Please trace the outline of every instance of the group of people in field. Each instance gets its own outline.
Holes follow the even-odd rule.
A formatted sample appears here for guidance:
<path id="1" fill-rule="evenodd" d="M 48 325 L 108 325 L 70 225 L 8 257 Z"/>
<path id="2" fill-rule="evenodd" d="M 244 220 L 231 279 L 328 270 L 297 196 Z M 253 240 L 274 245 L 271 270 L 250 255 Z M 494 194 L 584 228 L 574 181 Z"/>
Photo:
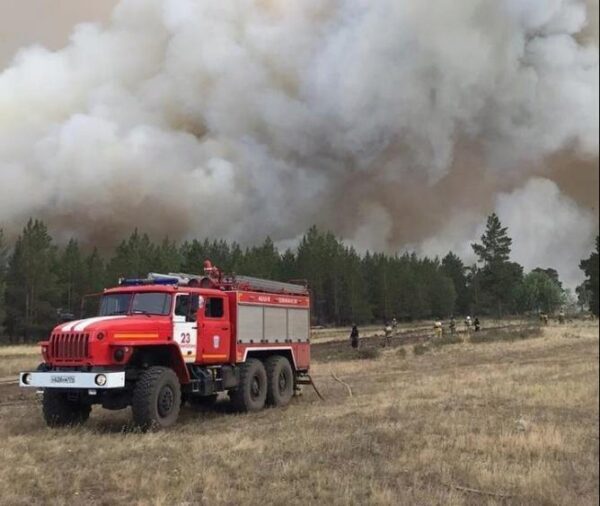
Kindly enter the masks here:
<path id="1" fill-rule="evenodd" d="M 481 323 L 478 317 L 475 317 L 473 320 L 470 316 L 466 316 L 464 322 L 465 328 L 468 333 L 472 330 L 476 332 L 481 331 Z M 443 337 L 444 331 L 444 327 L 441 321 L 437 321 L 434 325 L 435 336 L 439 338 Z M 450 319 L 448 327 L 449 327 L 450 335 L 454 336 L 457 332 L 457 325 L 456 320 L 453 315 Z"/>
<path id="2" fill-rule="evenodd" d="M 386 346 L 391 345 L 391 338 L 397 327 L 398 323 L 395 317 L 389 322 L 385 322 L 384 327 L 384 335 L 385 339 L 383 345 Z M 350 336 L 350 342 L 351 346 L 355 349 L 359 347 L 359 332 L 358 328 L 356 324 L 352 324 Z"/>
<path id="3" fill-rule="evenodd" d="M 386 321 L 384 324 L 384 338 L 383 347 L 391 345 L 391 338 L 396 332 L 398 322 L 396 318 L 394 318 L 390 321 Z M 473 328 L 476 333 L 481 329 L 481 321 L 476 317 L 472 320 L 470 316 L 467 316 L 464 321 L 467 332 L 470 332 Z M 355 349 L 359 347 L 360 337 L 358 326 L 353 323 L 351 327 L 350 338 L 350 346 Z M 441 338 L 444 332 L 443 331 L 444 327 L 441 321 L 436 321 L 434 324 L 434 329 L 435 337 Z M 453 315 L 449 322 L 450 335 L 455 335 L 457 332 L 457 325 L 456 320 Z"/>
<path id="4" fill-rule="evenodd" d="M 389 321 L 385 321 L 383 331 L 384 338 L 383 347 L 391 345 L 391 337 L 396 334 L 398 323 L 397 318 L 393 318 Z M 480 331 L 482 327 L 481 323 L 478 317 L 472 318 L 467 315 L 464 321 L 464 326 L 467 333 Z M 350 341 L 351 347 L 355 349 L 359 347 L 360 338 L 358 326 L 356 324 L 352 324 L 350 335 Z M 435 321 L 433 328 L 435 338 L 441 338 L 444 334 L 444 326 L 442 321 Z M 448 322 L 449 335 L 453 336 L 458 332 L 457 327 L 457 321 L 453 315 Z M 541 324 L 546 325 L 549 323 L 549 317 L 547 313 L 539 312 L 539 319 Z M 566 313 L 562 310 L 556 316 L 556 320 L 560 325 L 566 322 Z"/>
<path id="5" fill-rule="evenodd" d="M 540 312 L 539 315 L 539 319 L 540 323 L 544 325 L 548 325 L 549 321 L 549 316 L 548 314 L 544 312 Z M 566 319 L 566 317 L 565 313 L 562 309 L 558 314 L 556 318 L 559 324 L 561 324 L 565 323 Z"/>

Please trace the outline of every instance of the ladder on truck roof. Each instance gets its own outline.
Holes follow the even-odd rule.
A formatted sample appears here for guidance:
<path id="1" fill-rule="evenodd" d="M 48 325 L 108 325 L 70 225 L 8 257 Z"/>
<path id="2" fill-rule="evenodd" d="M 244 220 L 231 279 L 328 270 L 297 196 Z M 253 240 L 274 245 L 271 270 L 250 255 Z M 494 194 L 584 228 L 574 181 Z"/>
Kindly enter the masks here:
<path id="1" fill-rule="evenodd" d="M 282 282 L 258 278 L 247 276 L 235 275 L 231 277 L 234 279 L 232 289 L 248 290 L 264 292 L 299 295 L 308 295 L 308 288 L 302 285 L 286 282 Z"/>
<path id="2" fill-rule="evenodd" d="M 202 286 L 211 286 L 218 289 L 227 290 L 242 290 L 293 295 L 309 295 L 308 288 L 304 285 L 293 283 L 276 281 L 248 276 L 238 275 L 225 276 L 219 279 L 215 279 L 208 276 L 183 273 L 170 273 L 166 274 L 154 273 L 149 273 L 147 280 L 140 280 L 139 284 L 149 284 L 153 283 L 162 284 L 174 284 L 184 286 L 198 285 Z M 208 280 L 208 285 L 202 283 L 203 280 Z"/>

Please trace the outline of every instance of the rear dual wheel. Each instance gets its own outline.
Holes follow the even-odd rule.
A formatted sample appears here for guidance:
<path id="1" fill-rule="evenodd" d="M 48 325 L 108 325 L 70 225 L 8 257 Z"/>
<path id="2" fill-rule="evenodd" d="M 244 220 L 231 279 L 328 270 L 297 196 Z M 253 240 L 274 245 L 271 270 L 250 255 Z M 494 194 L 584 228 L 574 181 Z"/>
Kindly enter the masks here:
<path id="1" fill-rule="evenodd" d="M 247 412 L 261 410 L 265 405 L 274 406 L 284 406 L 288 404 L 293 396 L 294 382 L 294 376 L 292 368 L 286 357 L 275 355 L 268 358 L 264 363 L 257 359 L 249 359 L 241 366 L 240 375 L 240 381 L 238 387 L 230 392 L 230 397 L 235 408 L 240 411 Z"/>
<path id="2" fill-rule="evenodd" d="M 237 411 L 247 412 L 258 411 L 264 407 L 267 395 L 267 376 L 265 368 L 262 362 L 257 359 L 248 359 L 245 363 L 240 366 L 240 381 L 237 387 L 230 391 L 230 397 L 234 407 Z"/>
<path id="3" fill-rule="evenodd" d="M 294 385 L 294 376 L 292 368 L 287 358 L 282 356 L 275 355 L 268 358 L 266 362 L 267 379 L 268 381 L 266 403 L 271 406 L 281 407 L 287 405 L 290 401 L 293 395 Z"/>

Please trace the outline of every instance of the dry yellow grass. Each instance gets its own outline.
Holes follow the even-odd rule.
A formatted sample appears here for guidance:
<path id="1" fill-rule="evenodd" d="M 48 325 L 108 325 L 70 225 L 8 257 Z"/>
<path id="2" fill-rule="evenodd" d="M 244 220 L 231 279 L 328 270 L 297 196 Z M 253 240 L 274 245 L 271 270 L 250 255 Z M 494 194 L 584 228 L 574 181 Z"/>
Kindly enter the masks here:
<path id="1" fill-rule="evenodd" d="M 17 393 L 0 389 L 0 443 L 3 457 L 0 463 L 0 503 L 8 505 L 52 504 L 137 505 L 256 504 L 470 504 L 598 504 L 598 328 L 593 323 L 546 328 L 542 337 L 523 341 L 448 345 L 416 357 L 409 346 L 403 359 L 397 348 L 385 350 L 376 360 L 315 362 L 312 373 L 327 401 L 321 402 L 308 389 L 287 408 L 246 415 L 230 414 L 224 402 L 216 412 L 184 409 L 179 424 L 170 431 L 141 435 L 129 429 L 129 411 L 107 412 L 95 407 L 89 424 L 81 429 L 47 430 L 36 405 L 6 404 Z M 345 386 L 332 378 L 332 372 L 352 388 L 352 397 Z"/>
<path id="2" fill-rule="evenodd" d="M 13 376 L 19 375 L 17 374 L 26 368 L 36 367 L 43 360 L 41 354 L 39 345 L 21 345 L 19 346 L 10 346 L 0 347 L 0 380 Z"/>

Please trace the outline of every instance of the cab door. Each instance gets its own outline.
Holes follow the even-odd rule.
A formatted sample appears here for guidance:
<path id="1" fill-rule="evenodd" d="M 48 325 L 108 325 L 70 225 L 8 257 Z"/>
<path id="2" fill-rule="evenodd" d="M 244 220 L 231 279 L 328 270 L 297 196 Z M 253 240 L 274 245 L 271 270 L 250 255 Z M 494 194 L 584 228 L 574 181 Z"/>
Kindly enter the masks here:
<path id="1" fill-rule="evenodd" d="M 185 294 L 177 294 L 176 296 L 173 314 L 173 338 L 179 346 L 185 362 L 192 363 L 196 361 L 197 355 L 197 340 L 198 330 L 197 317 L 199 302 L 199 298 L 197 295 Z"/>
<path id="2" fill-rule="evenodd" d="M 199 348 L 200 352 L 199 361 L 206 364 L 224 363 L 229 361 L 231 328 L 227 300 L 224 296 L 204 296 L 204 307 L 202 312 L 202 317 L 199 321 L 200 329 L 200 339 Z"/>

